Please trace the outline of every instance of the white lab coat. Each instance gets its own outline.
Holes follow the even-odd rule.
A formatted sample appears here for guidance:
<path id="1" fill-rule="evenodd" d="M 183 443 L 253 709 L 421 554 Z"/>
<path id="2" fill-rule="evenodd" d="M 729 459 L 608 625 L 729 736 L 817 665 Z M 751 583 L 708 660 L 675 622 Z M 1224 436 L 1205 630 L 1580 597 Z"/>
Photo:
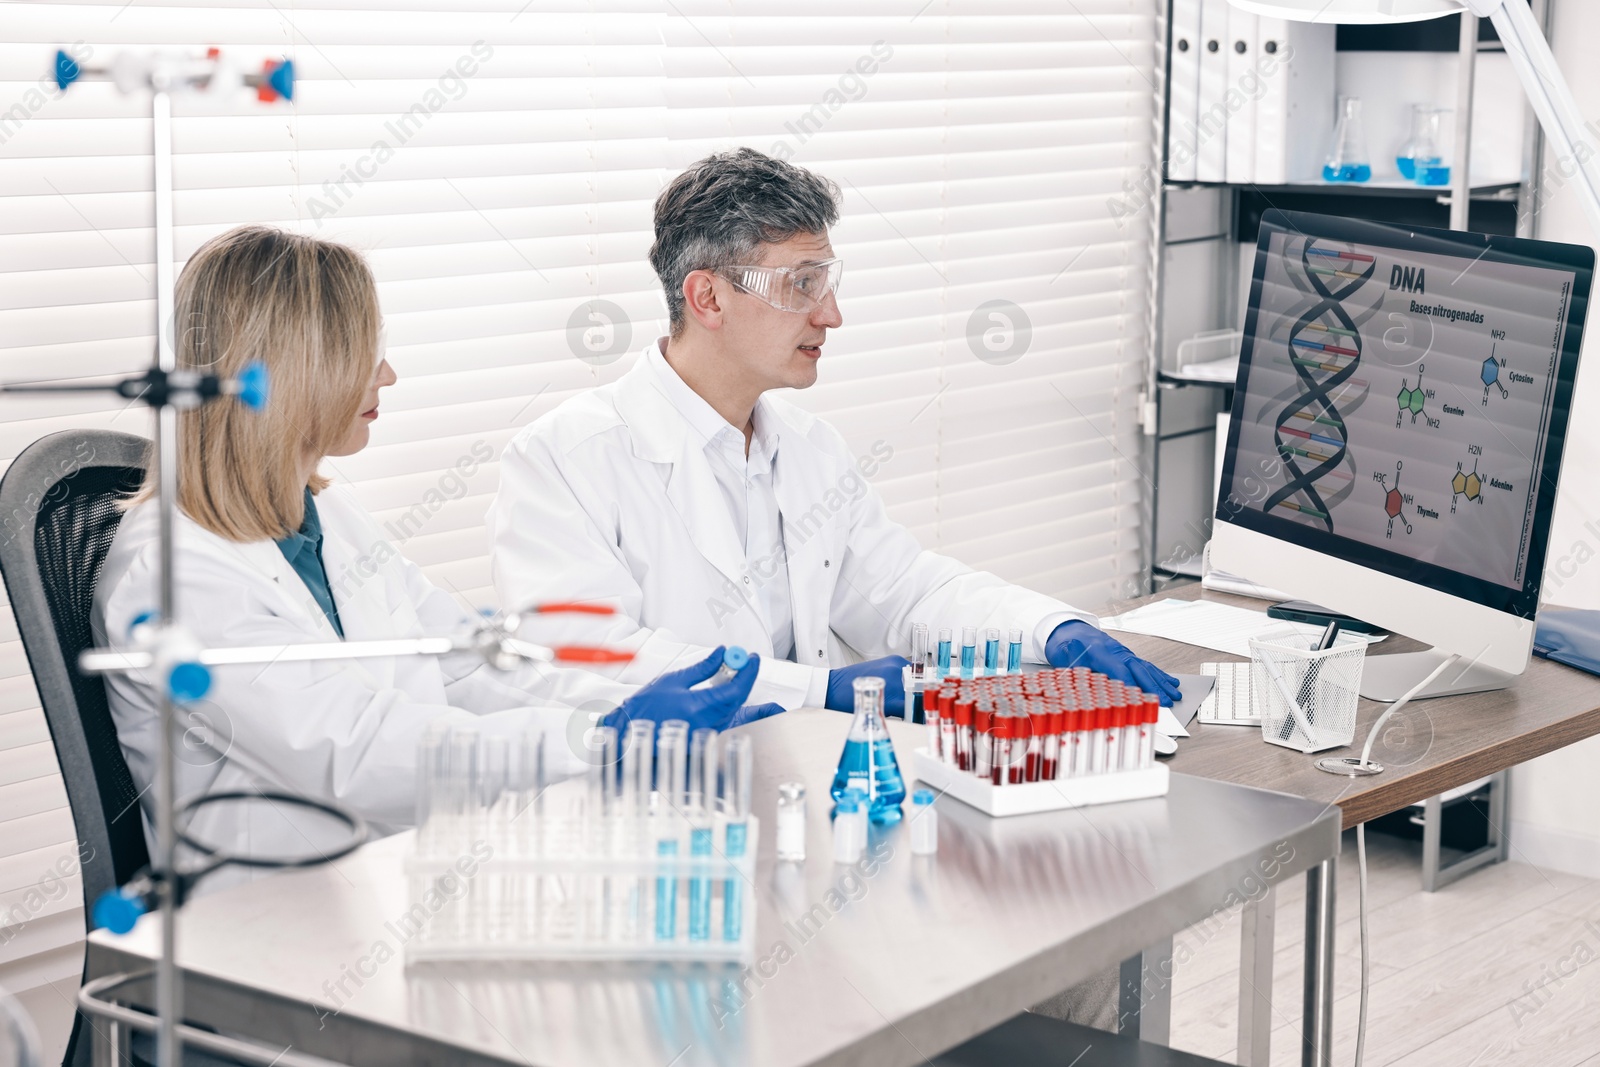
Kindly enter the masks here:
<path id="1" fill-rule="evenodd" d="M 284 791 L 341 803 L 367 819 L 376 837 L 414 822 L 416 753 L 421 734 L 433 721 L 474 722 L 483 732 L 515 735 L 534 728 L 581 739 L 589 710 L 613 708 L 634 689 L 586 671 L 529 667 L 513 672 L 496 672 L 472 654 L 213 668 L 213 689 L 204 701 L 180 712 L 184 743 L 177 749 L 177 796 L 224 790 Z M 271 540 L 240 545 L 211 533 L 180 514 L 176 532 L 177 618 L 207 646 L 247 646 L 339 640 L 303 582 Z M 469 626 L 470 616 L 391 546 L 382 531 L 346 489 L 332 486 L 315 497 L 324 534 L 323 559 L 346 639 L 352 641 L 454 634 Z M 126 515 L 108 554 L 94 600 L 92 619 L 97 636 L 125 646 L 131 620 L 156 606 L 157 511 L 147 502 Z M 191 825 L 196 838 L 227 849 L 264 855 L 302 855 L 342 838 L 328 819 L 303 809 L 254 803 L 207 806 Z M 107 675 L 111 713 L 145 812 L 148 836 L 159 731 L 156 693 L 145 675 Z M 565 742 L 546 745 L 552 775 L 578 774 L 585 765 Z M 208 891 L 249 876 L 227 867 L 201 884 Z"/>
<path id="2" fill-rule="evenodd" d="M 765 576 L 759 560 L 747 562 L 700 440 L 652 381 L 649 350 L 623 378 L 568 400 L 521 431 L 503 453 L 500 488 L 489 512 L 494 580 L 500 602 L 508 611 L 540 600 L 589 600 L 618 606 L 619 616 L 551 618 L 563 639 L 599 640 L 634 649 L 636 658 L 616 675 L 635 682 L 688 663 L 716 644 L 737 644 L 764 656 L 750 704 L 774 701 L 792 709 L 825 691 L 826 670 L 867 658 L 908 653 L 912 623 L 952 628 L 958 644 L 962 625 L 1006 628 L 1022 626 L 1027 660 L 1043 662 L 1043 642 L 1060 621 L 1095 617 L 922 548 L 908 530 L 892 521 L 865 478 L 892 459 L 892 447 L 881 441 L 858 460 L 832 425 L 768 393 L 760 401 L 779 436 L 774 484 L 782 521 L 794 626 L 795 663 L 772 660 L 772 644 L 749 590 Z"/>

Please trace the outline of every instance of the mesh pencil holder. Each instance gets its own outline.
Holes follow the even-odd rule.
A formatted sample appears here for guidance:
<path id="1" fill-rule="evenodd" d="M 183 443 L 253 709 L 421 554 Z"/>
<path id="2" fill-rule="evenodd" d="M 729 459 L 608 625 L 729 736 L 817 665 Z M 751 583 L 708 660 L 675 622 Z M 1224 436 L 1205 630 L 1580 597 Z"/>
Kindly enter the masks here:
<path id="1" fill-rule="evenodd" d="M 1360 686 L 1367 642 L 1353 634 L 1341 635 L 1330 649 L 1316 651 L 1317 634 L 1299 628 L 1283 627 L 1249 640 L 1252 664 L 1252 697 L 1260 706 L 1263 741 L 1310 753 L 1353 743 Z"/>

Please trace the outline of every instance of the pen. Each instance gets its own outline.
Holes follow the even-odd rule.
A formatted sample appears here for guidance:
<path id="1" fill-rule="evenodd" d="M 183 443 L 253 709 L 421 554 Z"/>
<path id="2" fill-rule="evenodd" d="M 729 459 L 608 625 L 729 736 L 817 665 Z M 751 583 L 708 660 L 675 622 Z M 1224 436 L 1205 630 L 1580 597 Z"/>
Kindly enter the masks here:
<path id="1" fill-rule="evenodd" d="M 1290 703 L 1292 710 L 1280 728 L 1279 740 L 1288 740 L 1292 735 L 1296 726 L 1294 709 L 1302 709 L 1312 696 L 1321 661 L 1317 660 L 1309 665 L 1300 685 L 1297 700 Z M 1335 619 L 1329 621 L 1313 651 L 1323 651 L 1332 647 L 1340 631 L 1339 622 Z"/>

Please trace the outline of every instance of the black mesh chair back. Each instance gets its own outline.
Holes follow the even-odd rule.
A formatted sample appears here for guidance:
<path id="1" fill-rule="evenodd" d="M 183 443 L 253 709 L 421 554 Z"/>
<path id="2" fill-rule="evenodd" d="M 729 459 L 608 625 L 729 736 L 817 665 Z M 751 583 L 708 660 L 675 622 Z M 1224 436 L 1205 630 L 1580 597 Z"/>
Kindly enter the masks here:
<path id="1" fill-rule="evenodd" d="M 75 666 L 79 654 L 94 643 L 89 614 L 99 573 L 123 515 L 118 503 L 141 486 L 146 468 L 147 441 L 136 436 L 108 431 L 64 431 L 39 439 L 16 458 L 0 482 L 0 569 L 56 751 L 76 829 L 87 919 L 93 901 L 103 892 L 123 883 L 148 863 L 138 796 L 114 730 L 102 679 L 80 675 Z M 82 1016 L 75 1020 L 66 1063 L 87 1063 L 88 1041 L 81 1041 Z"/>

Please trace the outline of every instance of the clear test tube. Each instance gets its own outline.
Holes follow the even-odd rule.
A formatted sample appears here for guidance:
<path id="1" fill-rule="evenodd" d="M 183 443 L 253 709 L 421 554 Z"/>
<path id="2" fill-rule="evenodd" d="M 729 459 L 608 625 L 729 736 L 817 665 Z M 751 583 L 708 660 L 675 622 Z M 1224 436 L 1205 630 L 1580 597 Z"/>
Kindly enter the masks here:
<path id="1" fill-rule="evenodd" d="M 937 811 L 934 807 L 935 795 L 931 789 L 919 788 L 913 792 L 911 800 L 910 833 L 910 849 L 913 854 L 922 855 L 934 854 L 937 850 Z"/>
<path id="2" fill-rule="evenodd" d="M 440 825 L 434 821 L 436 814 L 442 814 L 445 803 L 449 724 L 442 719 L 429 724 L 418 743 L 416 805 L 417 847 L 419 855 L 433 855 L 435 838 L 439 835 Z M 441 809 L 435 813 L 436 804 Z"/>
<path id="3" fill-rule="evenodd" d="M 949 762 L 948 754 L 944 751 L 941 724 L 943 715 L 944 689 L 937 688 L 938 682 L 930 682 L 936 687 L 926 691 L 923 698 L 924 720 L 927 728 L 928 750 L 932 757 L 943 762 Z"/>
<path id="4" fill-rule="evenodd" d="M 481 750 L 479 730 L 474 726 L 464 725 L 451 729 L 448 745 L 448 805 L 451 818 L 446 838 L 441 844 L 450 854 L 458 854 L 468 846 L 477 820 L 479 792 L 481 783 L 480 756 Z"/>
<path id="5" fill-rule="evenodd" d="M 960 771 L 970 770 L 972 717 L 973 707 L 970 702 L 957 697 L 952 700 L 950 716 L 940 718 L 941 744 L 947 760 L 953 762 Z"/>
<path id="6" fill-rule="evenodd" d="M 925 623 L 915 623 L 912 629 L 910 663 L 913 675 L 919 682 L 926 678 L 931 651 L 929 629 Z"/>
<path id="7" fill-rule="evenodd" d="M 658 791 L 661 803 L 654 817 L 655 854 L 659 858 L 670 861 L 681 854 L 679 836 L 687 763 L 687 729 L 670 728 L 669 723 L 663 725 L 658 743 L 658 760 L 661 770 L 658 776 Z M 677 934 L 678 879 L 675 864 L 664 865 L 671 872 L 658 875 L 656 881 L 655 937 L 657 941 L 675 941 Z"/>
<path id="8" fill-rule="evenodd" d="M 705 686 L 713 686 L 725 683 L 733 678 L 749 662 L 749 652 L 741 646 L 734 645 L 725 647 L 722 664 L 717 672 Z"/>
<path id="9" fill-rule="evenodd" d="M 962 644 L 960 652 L 960 674 L 963 679 L 971 679 L 974 675 L 976 669 L 977 655 L 977 632 L 975 627 L 964 627 L 962 631 Z"/>
<path id="10" fill-rule="evenodd" d="M 621 814 L 624 821 L 621 854 L 634 857 L 643 856 L 647 847 L 654 745 L 654 723 L 647 720 L 634 720 L 629 724 L 623 758 Z M 624 936 L 632 940 L 643 940 L 646 936 L 649 881 L 641 878 L 626 887 L 626 919 Z"/>
<path id="11" fill-rule="evenodd" d="M 691 858 L 709 858 L 712 853 L 712 811 L 715 806 L 717 775 L 716 761 L 717 731 L 707 728 L 693 730 L 690 740 L 687 810 L 690 823 L 689 838 L 689 854 Z M 703 875 L 693 875 L 689 883 L 689 940 L 704 941 L 710 938 L 711 912 L 711 879 Z"/>
<path id="12" fill-rule="evenodd" d="M 754 767 L 753 741 L 747 736 L 735 736 L 727 739 L 723 747 L 723 807 L 727 818 L 724 853 L 729 860 L 738 860 L 746 854 L 748 823 L 751 808 Z M 741 941 L 743 928 L 741 887 L 737 878 L 728 878 L 724 886 L 723 940 L 733 942 Z"/>
<path id="13" fill-rule="evenodd" d="M 952 635 L 949 627 L 939 629 L 938 635 L 936 667 L 939 678 L 945 678 L 950 676 L 952 672 Z"/>
<path id="14" fill-rule="evenodd" d="M 986 675 L 996 675 L 1001 672 L 1000 632 L 998 628 L 988 628 L 985 635 L 984 663 Z"/>
<path id="15" fill-rule="evenodd" d="M 1013 675 L 1021 671 L 1023 632 L 1021 628 L 1010 628 L 1008 635 L 1008 644 L 1006 672 Z"/>

